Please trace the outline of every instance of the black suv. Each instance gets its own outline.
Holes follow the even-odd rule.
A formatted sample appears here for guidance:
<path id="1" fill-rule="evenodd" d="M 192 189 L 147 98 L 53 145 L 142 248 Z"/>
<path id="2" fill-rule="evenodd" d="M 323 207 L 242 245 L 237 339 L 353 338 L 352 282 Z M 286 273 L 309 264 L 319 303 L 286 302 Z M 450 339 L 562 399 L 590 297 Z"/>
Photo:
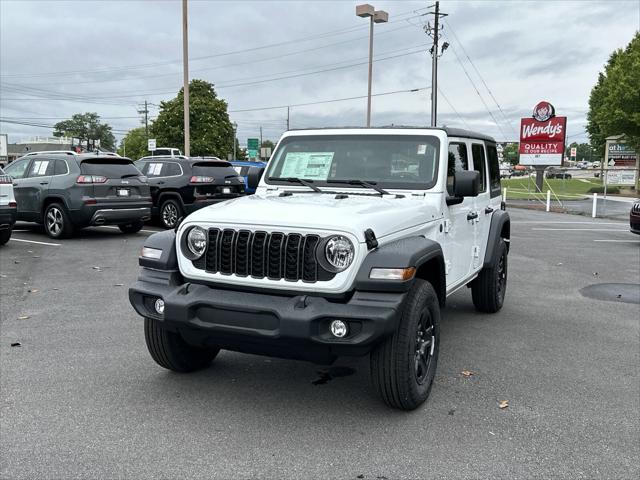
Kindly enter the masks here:
<path id="1" fill-rule="evenodd" d="M 136 164 L 143 174 L 147 176 L 153 202 L 153 214 L 158 216 L 162 225 L 166 228 L 174 228 L 181 217 L 205 206 L 240 196 L 245 194 L 245 186 L 244 179 L 238 175 L 229 163 L 215 157 L 187 158 L 182 158 L 166 156 L 156 156 L 139 158 Z"/>
<path id="2" fill-rule="evenodd" d="M 150 191 L 146 179 L 129 158 L 91 154 L 43 154 L 24 157 L 11 163 L 4 171 L 13 178 L 14 192 L 17 204 L 17 220 L 44 224 L 45 231 L 52 238 L 70 237 L 75 229 L 95 225 L 116 224 L 123 233 L 135 233 L 141 229 L 144 221 L 150 219 L 151 209 Z"/>

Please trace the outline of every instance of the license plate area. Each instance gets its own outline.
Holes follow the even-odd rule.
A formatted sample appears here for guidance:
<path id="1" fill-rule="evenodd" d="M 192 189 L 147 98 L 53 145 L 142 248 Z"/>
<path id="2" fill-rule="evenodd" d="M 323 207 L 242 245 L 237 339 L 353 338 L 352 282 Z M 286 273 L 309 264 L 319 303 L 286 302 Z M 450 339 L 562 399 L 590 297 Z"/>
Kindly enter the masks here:
<path id="1" fill-rule="evenodd" d="M 130 190 L 128 189 L 118 188 L 116 194 L 117 192 L 117 196 L 122 197 L 126 197 L 130 196 Z"/>
<path id="2" fill-rule="evenodd" d="M 231 194 L 232 192 L 230 187 L 223 187 L 222 192 L 224 194 Z"/>

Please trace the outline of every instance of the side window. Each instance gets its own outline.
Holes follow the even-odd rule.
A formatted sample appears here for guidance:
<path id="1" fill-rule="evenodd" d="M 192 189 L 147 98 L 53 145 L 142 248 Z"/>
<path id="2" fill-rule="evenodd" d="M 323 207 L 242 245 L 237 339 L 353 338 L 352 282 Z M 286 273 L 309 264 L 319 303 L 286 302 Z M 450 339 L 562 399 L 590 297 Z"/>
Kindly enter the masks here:
<path id="1" fill-rule="evenodd" d="M 500 195 L 501 193 L 500 175 L 499 168 L 499 162 L 497 152 L 495 145 L 488 145 L 487 148 L 488 159 L 489 173 L 489 177 L 490 195 L 492 198 Z"/>
<path id="2" fill-rule="evenodd" d="M 486 166 L 484 146 L 480 144 L 472 144 L 472 153 L 474 170 L 478 171 L 480 175 L 479 192 L 483 193 L 486 192 L 487 181 L 486 180 Z"/>
<path id="3" fill-rule="evenodd" d="M 54 171 L 53 175 L 63 175 L 68 173 L 69 171 L 66 161 L 62 159 L 56 159 L 55 162 Z"/>
<path id="4" fill-rule="evenodd" d="M 29 170 L 28 177 L 33 177 L 48 176 L 53 175 L 55 161 L 50 159 L 38 159 L 33 161 L 31 166 Z"/>
<path id="5" fill-rule="evenodd" d="M 144 174 L 149 177 L 155 177 L 160 176 L 162 175 L 162 171 L 163 163 L 159 162 L 150 162 L 145 165 L 145 167 L 146 171 L 143 171 Z"/>
<path id="6" fill-rule="evenodd" d="M 168 162 L 164 164 L 164 168 L 162 170 L 162 176 L 177 176 L 181 175 L 181 170 L 180 165 L 174 162 Z"/>
<path id="7" fill-rule="evenodd" d="M 449 143 L 447 177 L 447 188 L 449 195 L 453 195 L 454 191 L 453 192 L 454 175 L 456 171 L 468 170 L 468 157 L 467 148 L 465 143 L 452 142 Z"/>
<path id="8" fill-rule="evenodd" d="M 31 159 L 22 159 L 24 160 L 19 160 L 12 163 L 8 165 L 5 169 L 5 173 L 9 175 L 15 179 L 20 179 L 25 177 L 26 171 Z"/>

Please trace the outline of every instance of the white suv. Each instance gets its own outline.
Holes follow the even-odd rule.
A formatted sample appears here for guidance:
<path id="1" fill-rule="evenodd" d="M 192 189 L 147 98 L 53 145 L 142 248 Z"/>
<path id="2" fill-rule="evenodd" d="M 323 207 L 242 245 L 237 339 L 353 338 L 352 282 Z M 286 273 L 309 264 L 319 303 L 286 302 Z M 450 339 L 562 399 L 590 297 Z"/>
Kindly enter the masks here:
<path id="1" fill-rule="evenodd" d="M 440 342 L 440 312 L 450 294 L 469 285 L 475 307 L 482 312 L 496 313 L 502 306 L 506 287 L 510 221 L 502 203 L 496 142 L 488 136 L 452 128 L 392 128 L 307 129 L 284 133 L 254 194 L 202 209 L 188 216 L 176 230 L 150 235 L 140 256 L 141 276 L 128 292 L 133 306 L 145 319 L 146 344 L 155 362 L 166 368 L 181 372 L 207 367 L 221 349 L 308 360 L 324 364 L 346 355 L 370 355 L 372 382 L 387 405 L 406 410 L 414 409 L 427 399 L 435 374 Z M 249 183 L 258 184 L 258 171 L 249 172 Z"/>
<path id="2" fill-rule="evenodd" d="M 11 236 L 13 226 L 16 220 L 17 204 L 14 196 L 13 185 L 13 180 L 11 176 L 5 174 L 1 167 L 0 169 L 0 245 L 4 245 L 8 242 Z"/>

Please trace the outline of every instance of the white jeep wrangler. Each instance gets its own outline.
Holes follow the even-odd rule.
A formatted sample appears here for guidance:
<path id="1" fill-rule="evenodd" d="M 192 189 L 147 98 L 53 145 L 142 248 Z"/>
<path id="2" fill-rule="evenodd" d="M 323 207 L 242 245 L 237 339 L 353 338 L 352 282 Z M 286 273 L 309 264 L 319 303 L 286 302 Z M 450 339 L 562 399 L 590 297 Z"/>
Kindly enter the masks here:
<path id="1" fill-rule="evenodd" d="M 142 268 L 138 281 L 129 290 L 130 302 L 144 320 L 147 346 L 155 362 L 169 370 L 186 372 L 207 367 L 221 349 L 330 363 L 340 356 L 370 354 L 372 382 L 387 405 L 406 410 L 414 409 L 427 399 L 435 374 L 440 342 L 440 313 L 449 295 L 466 285 L 471 288 L 474 306 L 482 312 L 495 313 L 502 307 L 506 287 L 510 221 L 501 201 L 500 174 L 495 141 L 489 136 L 451 128 L 390 128 L 317 129 L 285 132 L 264 172 L 251 171 L 248 180 L 258 187 L 255 194 L 204 208 L 188 216 L 176 230 L 152 234 L 145 242 L 139 262 Z"/>

